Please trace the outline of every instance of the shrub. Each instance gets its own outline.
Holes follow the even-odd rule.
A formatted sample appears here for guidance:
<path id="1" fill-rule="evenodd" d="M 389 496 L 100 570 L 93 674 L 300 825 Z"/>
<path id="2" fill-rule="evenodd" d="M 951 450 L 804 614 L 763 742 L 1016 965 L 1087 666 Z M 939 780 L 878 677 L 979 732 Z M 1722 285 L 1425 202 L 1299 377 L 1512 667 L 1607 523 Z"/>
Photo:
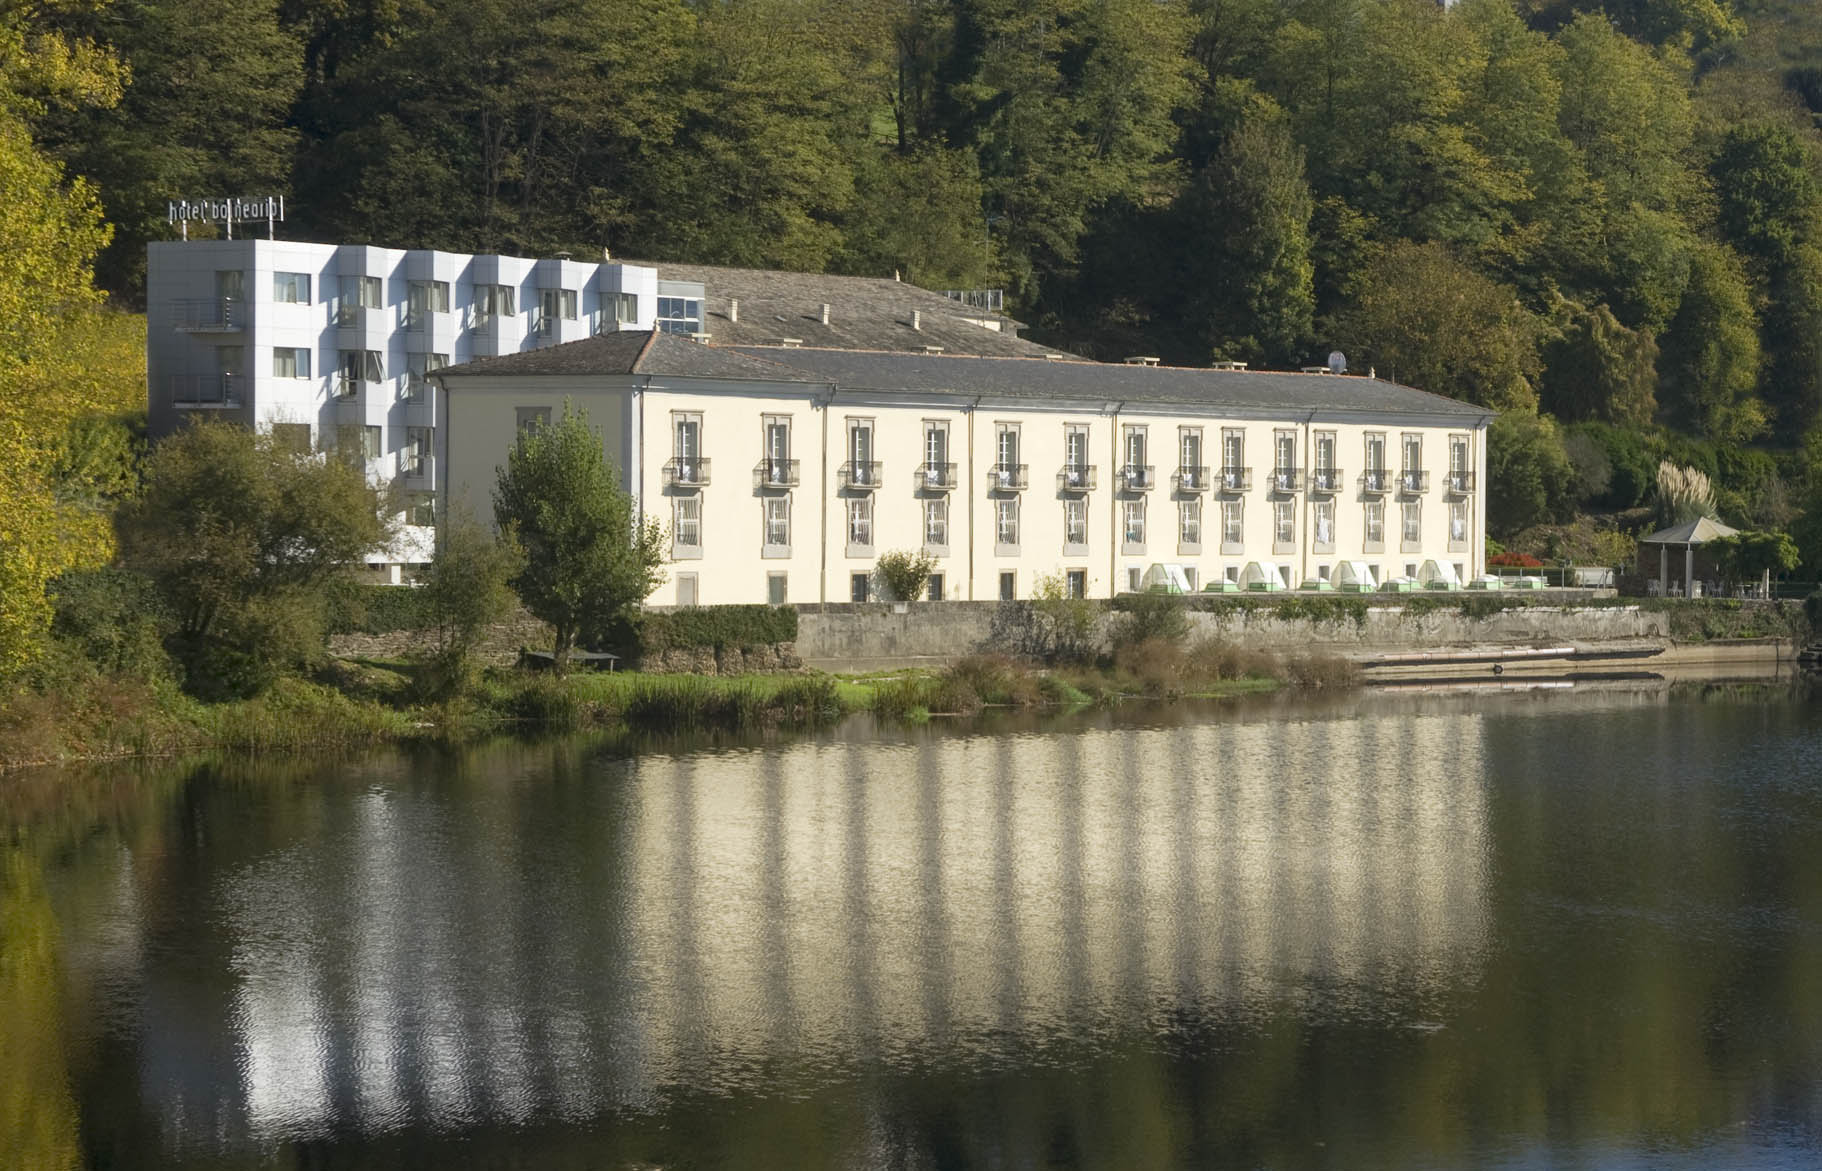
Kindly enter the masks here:
<path id="1" fill-rule="evenodd" d="M 421 589 L 413 586 L 372 585 L 348 578 L 333 582 L 328 592 L 327 629 L 332 634 L 383 634 L 430 629 L 437 624 L 429 600 Z"/>
<path id="2" fill-rule="evenodd" d="M 1121 595 L 1112 601 L 1117 615 L 1110 630 L 1110 639 L 1116 649 L 1157 640 L 1182 642 L 1188 636 L 1189 626 L 1183 602 L 1168 594 L 1141 593 Z"/>
<path id="3" fill-rule="evenodd" d="M 1502 552 L 1488 557 L 1486 562 L 1489 567 L 1504 568 L 1541 568 L 1544 563 L 1539 559 L 1527 553 L 1517 552 Z"/>
<path id="4" fill-rule="evenodd" d="M 1293 656 L 1285 662 L 1285 672 L 1290 682 L 1297 686 L 1306 688 L 1343 687 L 1356 685 L 1360 678 L 1360 668 L 1352 661 L 1339 656 L 1313 653 Z"/>
<path id="5" fill-rule="evenodd" d="M 1210 681 L 1227 681 L 1251 678 L 1276 678 L 1280 666 L 1275 656 L 1262 652 L 1246 649 L 1213 637 L 1205 637 L 1192 644 L 1188 652 L 1188 658 L 1196 677 Z"/>
<path id="6" fill-rule="evenodd" d="M 445 517 L 433 558 L 426 570 L 421 592 L 427 612 L 435 619 L 436 645 L 424 672 L 427 694 L 432 698 L 446 698 L 466 690 L 473 680 L 472 654 L 487 627 L 510 612 L 516 600 L 507 582 L 517 571 L 521 554 L 510 538 L 498 539 L 462 510 L 455 510 Z"/>
<path id="7" fill-rule="evenodd" d="M 936 565 L 935 559 L 926 553 L 905 551 L 890 551 L 879 556 L 876 567 L 879 576 L 894 600 L 903 601 L 917 600 L 922 594 L 925 586 Z"/>
<path id="8" fill-rule="evenodd" d="M 50 592 L 54 608 L 51 633 L 65 647 L 75 651 L 101 672 L 151 679 L 169 675 L 171 664 L 162 640 L 175 627 L 155 582 L 147 575 L 115 567 L 67 572 L 53 582 Z"/>
<path id="9" fill-rule="evenodd" d="M 794 608 L 757 604 L 684 608 L 668 612 L 645 612 L 635 626 L 639 652 L 648 654 L 675 649 L 754 647 L 794 641 L 798 633 L 798 614 Z"/>

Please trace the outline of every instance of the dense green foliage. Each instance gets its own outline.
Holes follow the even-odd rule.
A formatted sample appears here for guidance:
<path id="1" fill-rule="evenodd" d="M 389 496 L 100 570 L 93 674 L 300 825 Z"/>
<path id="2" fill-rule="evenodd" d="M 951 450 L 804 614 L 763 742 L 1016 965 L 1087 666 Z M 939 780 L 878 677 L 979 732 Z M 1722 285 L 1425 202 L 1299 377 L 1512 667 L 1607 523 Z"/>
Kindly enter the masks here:
<path id="1" fill-rule="evenodd" d="M 642 614 L 637 625 L 637 641 L 641 653 L 655 653 L 676 649 L 708 649 L 761 647 L 796 640 L 798 632 L 798 613 L 793 607 L 785 606 L 748 605 L 744 606 L 689 607 L 668 611 L 653 611 Z"/>
<path id="2" fill-rule="evenodd" d="M 501 534 L 524 553 L 510 584 L 529 612 L 554 627 L 554 664 L 561 674 L 579 634 L 626 622 L 663 578 L 664 537 L 656 521 L 641 518 L 605 454 L 602 439 L 583 413 L 566 401 L 562 418 L 553 424 L 522 432 L 498 472 L 494 495 L 494 516 Z"/>
<path id="3" fill-rule="evenodd" d="M 933 557 L 921 551 L 896 550 L 880 554 L 877 563 L 877 573 L 893 601 L 910 601 L 919 599 L 930 576 L 937 564 Z"/>
<path id="4" fill-rule="evenodd" d="M 437 545 L 430 563 L 424 568 L 420 590 L 436 638 L 426 673 L 429 694 L 447 697 L 469 690 L 478 669 L 473 656 L 491 624 L 498 622 L 512 610 L 516 600 L 509 583 L 521 566 L 521 551 L 508 535 L 497 536 L 463 508 L 451 508 L 438 526 Z"/>

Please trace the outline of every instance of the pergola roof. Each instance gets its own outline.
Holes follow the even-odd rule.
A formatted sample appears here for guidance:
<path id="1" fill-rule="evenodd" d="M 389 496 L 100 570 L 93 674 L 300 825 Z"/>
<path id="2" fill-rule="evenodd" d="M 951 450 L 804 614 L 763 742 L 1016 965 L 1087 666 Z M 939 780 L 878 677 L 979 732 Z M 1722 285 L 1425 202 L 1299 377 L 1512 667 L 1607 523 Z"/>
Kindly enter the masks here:
<path id="1" fill-rule="evenodd" d="M 1691 521 L 1675 525 L 1640 539 L 1640 544 L 1681 545 L 1699 545 L 1715 539 L 1736 535 L 1739 531 L 1708 517 L 1704 516 Z"/>

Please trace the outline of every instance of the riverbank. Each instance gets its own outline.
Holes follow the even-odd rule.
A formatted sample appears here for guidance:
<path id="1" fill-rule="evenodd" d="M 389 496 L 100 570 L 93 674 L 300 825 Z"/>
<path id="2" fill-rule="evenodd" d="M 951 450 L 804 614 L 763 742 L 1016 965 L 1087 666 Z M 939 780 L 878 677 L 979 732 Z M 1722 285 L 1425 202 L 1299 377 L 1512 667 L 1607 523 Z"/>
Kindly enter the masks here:
<path id="1" fill-rule="evenodd" d="M 970 715 L 989 707 L 1061 707 L 1114 703 L 1127 698 L 1218 697 L 1272 690 L 1288 684 L 1337 685 L 1353 677 L 1345 667 L 1250 655 L 1199 659 L 1182 652 L 1152 654 L 1144 666 L 1129 662 L 1052 671 L 1002 658 L 975 657 L 946 668 L 847 676 L 818 672 L 736 676 L 579 672 L 563 678 L 513 669 L 492 669 L 454 699 L 423 699 L 416 665 L 408 661 L 334 660 L 311 679 L 284 678 L 256 698 L 208 704 L 187 695 L 172 681 L 96 676 L 70 682 L 53 694 L 20 694 L 0 708 L 0 772 L 38 766 L 216 750 L 249 753 L 337 750 L 385 744 L 462 743 L 517 730 L 542 733 L 593 730 L 676 732 L 820 727 L 860 710 L 912 722 L 943 715 Z"/>

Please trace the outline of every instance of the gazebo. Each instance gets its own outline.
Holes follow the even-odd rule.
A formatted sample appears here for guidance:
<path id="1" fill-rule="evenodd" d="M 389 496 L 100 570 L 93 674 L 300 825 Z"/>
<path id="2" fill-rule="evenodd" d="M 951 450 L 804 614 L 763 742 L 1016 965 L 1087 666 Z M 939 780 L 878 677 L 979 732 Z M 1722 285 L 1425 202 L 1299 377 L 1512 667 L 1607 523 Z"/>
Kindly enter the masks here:
<path id="1" fill-rule="evenodd" d="M 1736 535 L 1737 530 L 1705 516 L 1660 531 L 1640 539 L 1638 546 L 1638 569 L 1641 576 L 1655 583 L 1655 593 L 1664 596 L 1675 594 L 1692 597 L 1691 583 L 1715 580 L 1717 576 L 1712 558 L 1706 557 L 1700 548 L 1711 540 Z"/>

